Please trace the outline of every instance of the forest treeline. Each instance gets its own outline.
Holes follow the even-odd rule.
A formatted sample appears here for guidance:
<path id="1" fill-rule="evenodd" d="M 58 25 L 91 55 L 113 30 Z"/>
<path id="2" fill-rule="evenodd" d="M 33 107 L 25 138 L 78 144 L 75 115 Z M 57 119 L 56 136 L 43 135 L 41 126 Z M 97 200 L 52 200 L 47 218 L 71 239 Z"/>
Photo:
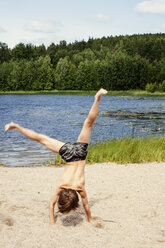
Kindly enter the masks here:
<path id="1" fill-rule="evenodd" d="M 77 41 L 67 44 L 66 41 L 62 41 L 58 44 L 53 43 L 46 48 L 45 45 L 35 46 L 32 44 L 17 44 L 14 48 L 10 49 L 6 43 L 0 42 L 0 91 L 31 90 L 35 91 L 44 90 L 96 90 L 103 87 L 109 90 L 122 90 L 154 88 L 158 88 L 165 92 L 165 34 L 144 34 L 142 35 L 123 36 L 109 37 L 105 37 L 98 39 L 89 38 L 89 41 Z"/>

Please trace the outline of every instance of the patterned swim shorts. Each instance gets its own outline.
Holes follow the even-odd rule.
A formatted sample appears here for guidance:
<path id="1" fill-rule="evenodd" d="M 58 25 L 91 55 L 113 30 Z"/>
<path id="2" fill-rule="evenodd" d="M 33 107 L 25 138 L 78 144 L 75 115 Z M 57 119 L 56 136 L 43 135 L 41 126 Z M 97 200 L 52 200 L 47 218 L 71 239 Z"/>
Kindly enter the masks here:
<path id="1" fill-rule="evenodd" d="M 87 149 L 88 145 L 87 143 L 77 142 L 73 144 L 69 142 L 67 143 L 66 143 L 60 148 L 59 153 L 63 159 L 67 162 L 77 161 L 84 160 L 86 159 L 87 153 Z"/>

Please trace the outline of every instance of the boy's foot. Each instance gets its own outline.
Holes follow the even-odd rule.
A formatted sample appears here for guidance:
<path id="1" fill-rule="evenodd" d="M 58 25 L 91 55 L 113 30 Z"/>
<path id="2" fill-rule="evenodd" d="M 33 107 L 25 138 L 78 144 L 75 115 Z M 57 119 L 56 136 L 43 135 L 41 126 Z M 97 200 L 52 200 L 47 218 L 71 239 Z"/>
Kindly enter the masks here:
<path id="1" fill-rule="evenodd" d="M 12 122 L 10 123 L 5 125 L 5 131 L 10 131 L 8 130 L 15 129 L 17 126 L 18 125 Z"/>
<path id="2" fill-rule="evenodd" d="M 109 92 L 108 91 L 102 88 L 96 93 L 95 98 L 96 99 L 100 100 L 101 96 L 105 95 Z"/>

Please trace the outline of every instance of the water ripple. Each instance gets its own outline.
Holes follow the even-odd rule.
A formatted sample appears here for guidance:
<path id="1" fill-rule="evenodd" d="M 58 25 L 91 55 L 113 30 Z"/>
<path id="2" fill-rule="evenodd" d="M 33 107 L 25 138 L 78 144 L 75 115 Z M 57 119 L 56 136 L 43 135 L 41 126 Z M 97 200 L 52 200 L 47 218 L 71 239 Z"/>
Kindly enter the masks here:
<path id="1" fill-rule="evenodd" d="M 1 144 L 0 149 L 0 163 L 12 166 L 21 165 L 48 164 L 49 157 L 54 157 L 54 154 L 38 143 L 30 140 L 20 134 L 20 133 L 13 131 L 6 133 L 4 131 L 4 125 L 11 121 L 18 123 L 23 126 L 44 134 L 64 142 L 75 142 L 81 130 L 84 121 L 93 102 L 93 96 L 47 95 L 1 95 L 0 98 L 0 140 Z M 165 131 L 165 97 L 111 97 L 107 96 L 102 98 L 99 108 L 99 113 L 93 128 L 92 130 L 91 143 L 102 141 L 113 138 L 120 138 L 124 136 L 135 136 L 162 135 Z"/>

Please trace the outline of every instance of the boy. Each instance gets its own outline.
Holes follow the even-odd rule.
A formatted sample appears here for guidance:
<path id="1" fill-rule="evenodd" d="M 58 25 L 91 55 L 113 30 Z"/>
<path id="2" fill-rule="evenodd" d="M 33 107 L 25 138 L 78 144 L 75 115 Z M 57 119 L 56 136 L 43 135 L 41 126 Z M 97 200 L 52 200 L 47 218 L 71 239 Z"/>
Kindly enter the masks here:
<path id="1" fill-rule="evenodd" d="M 82 201 L 89 223 L 92 219 L 90 209 L 88 203 L 87 196 L 85 188 L 85 181 L 84 174 L 85 164 L 85 160 L 87 153 L 87 149 L 91 134 L 91 130 L 94 122 L 97 116 L 99 104 L 100 100 L 103 95 L 107 94 L 107 90 L 101 89 L 96 93 L 94 102 L 86 119 L 84 123 L 83 127 L 79 136 L 76 143 L 73 144 L 69 143 L 64 143 L 55 139 L 53 139 L 45 135 L 37 133 L 29 129 L 24 128 L 12 122 L 5 126 L 5 132 L 13 129 L 18 131 L 27 137 L 42 144 L 47 148 L 52 151 L 61 155 L 66 162 L 64 173 L 61 179 L 60 183 L 52 197 L 50 201 L 49 208 L 49 214 L 50 222 L 53 226 L 55 224 L 54 211 L 55 204 L 57 203 L 60 213 L 67 213 L 77 208 L 79 199 L 78 194 L 81 196 Z"/>

